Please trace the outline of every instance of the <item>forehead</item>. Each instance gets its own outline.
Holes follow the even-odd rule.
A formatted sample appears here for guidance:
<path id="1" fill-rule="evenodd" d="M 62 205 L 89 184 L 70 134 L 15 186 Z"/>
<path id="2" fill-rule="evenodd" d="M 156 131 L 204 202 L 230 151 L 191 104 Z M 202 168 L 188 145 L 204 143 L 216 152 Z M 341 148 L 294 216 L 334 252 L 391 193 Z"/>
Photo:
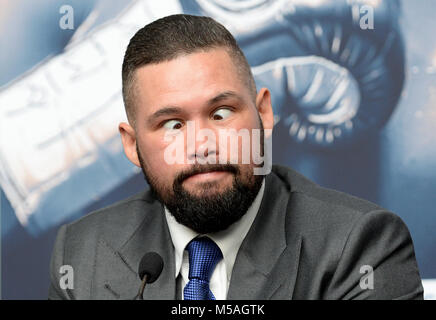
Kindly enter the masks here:
<path id="1" fill-rule="evenodd" d="M 169 61 L 144 66 L 136 70 L 135 77 L 136 104 L 138 108 L 137 112 L 143 115 L 150 114 L 157 110 L 160 106 L 167 105 L 176 105 L 182 107 L 186 107 L 193 108 L 200 105 L 214 96 L 225 91 L 232 91 L 237 93 L 244 99 L 249 99 L 249 93 L 244 83 L 239 75 L 238 69 L 226 50 L 220 48 L 183 55 Z"/>

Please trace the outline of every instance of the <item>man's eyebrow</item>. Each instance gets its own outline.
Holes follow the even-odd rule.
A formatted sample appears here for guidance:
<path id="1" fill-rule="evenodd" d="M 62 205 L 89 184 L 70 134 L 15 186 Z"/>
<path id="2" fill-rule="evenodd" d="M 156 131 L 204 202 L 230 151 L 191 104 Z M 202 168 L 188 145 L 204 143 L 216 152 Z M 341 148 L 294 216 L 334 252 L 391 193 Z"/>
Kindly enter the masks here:
<path id="1" fill-rule="evenodd" d="M 148 118 L 148 122 L 151 123 L 152 123 L 158 118 L 162 116 L 172 116 L 181 114 L 183 112 L 182 108 L 173 106 L 167 106 L 160 109 L 154 113 Z"/>
<path id="2" fill-rule="evenodd" d="M 165 106 L 154 113 L 149 117 L 147 122 L 151 124 L 152 123 L 157 119 L 160 117 L 165 116 L 173 116 L 182 114 L 185 111 L 181 108 L 176 106 Z M 208 100 L 207 104 L 210 106 L 220 102 L 223 100 L 230 98 L 235 98 L 241 100 L 243 99 L 235 92 L 233 91 L 225 91 L 221 93 L 220 93 L 214 97 Z"/>
<path id="3" fill-rule="evenodd" d="M 210 99 L 208 102 L 209 105 L 212 105 L 217 103 L 228 98 L 235 98 L 241 100 L 242 100 L 242 96 L 241 98 L 236 92 L 232 91 L 225 91 Z"/>

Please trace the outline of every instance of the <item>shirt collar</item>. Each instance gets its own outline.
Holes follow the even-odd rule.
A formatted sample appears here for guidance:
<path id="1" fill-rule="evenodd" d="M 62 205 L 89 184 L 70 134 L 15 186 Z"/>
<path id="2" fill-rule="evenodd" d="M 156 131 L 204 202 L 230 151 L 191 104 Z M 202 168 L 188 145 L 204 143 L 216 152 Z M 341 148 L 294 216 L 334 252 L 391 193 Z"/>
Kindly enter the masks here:
<path id="1" fill-rule="evenodd" d="M 254 201 L 247 211 L 241 218 L 226 229 L 215 233 L 205 234 L 210 238 L 218 245 L 223 255 L 224 262 L 226 267 L 227 279 L 229 281 L 231 277 L 233 266 L 235 262 L 238 251 L 256 216 L 262 200 L 265 186 L 265 179 L 263 179 L 261 187 Z M 174 217 L 164 205 L 166 218 L 175 251 L 175 277 L 177 278 L 180 272 L 183 258 L 183 253 L 188 243 L 200 234 L 187 227 L 177 222 Z"/>

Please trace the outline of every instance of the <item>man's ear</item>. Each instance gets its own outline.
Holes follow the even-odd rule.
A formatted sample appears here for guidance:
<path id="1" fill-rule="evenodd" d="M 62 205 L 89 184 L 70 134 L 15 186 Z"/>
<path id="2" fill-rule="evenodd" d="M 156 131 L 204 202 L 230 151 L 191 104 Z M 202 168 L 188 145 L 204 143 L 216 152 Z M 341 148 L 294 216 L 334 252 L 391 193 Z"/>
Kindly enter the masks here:
<path id="1" fill-rule="evenodd" d="M 139 160 L 139 158 L 137 153 L 136 142 L 137 144 L 136 137 L 136 133 L 134 128 L 130 125 L 127 123 L 124 122 L 120 123 L 118 128 L 122 139 L 122 142 L 125 154 L 130 161 L 135 165 L 139 167 L 141 167 Z"/>
<path id="2" fill-rule="evenodd" d="M 270 137 L 274 124 L 274 116 L 271 101 L 271 97 L 270 92 L 267 88 L 263 88 L 259 90 L 256 99 L 256 106 L 262 121 L 265 131 L 265 137 Z"/>

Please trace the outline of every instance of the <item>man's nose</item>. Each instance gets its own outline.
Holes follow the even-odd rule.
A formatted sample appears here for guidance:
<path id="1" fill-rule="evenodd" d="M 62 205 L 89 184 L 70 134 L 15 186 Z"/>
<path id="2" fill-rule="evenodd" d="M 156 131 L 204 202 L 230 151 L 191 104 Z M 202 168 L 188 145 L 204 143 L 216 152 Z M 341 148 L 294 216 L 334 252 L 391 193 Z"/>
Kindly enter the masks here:
<path id="1" fill-rule="evenodd" d="M 191 120 L 187 122 L 186 142 L 187 158 L 191 161 L 196 161 L 200 160 L 204 161 L 208 159 L 212 161 L 212 157 L 218 157 L 217 143 L 216 132 L 213 128 L 209 126 L 207 121 L 201 120 Z"/>

